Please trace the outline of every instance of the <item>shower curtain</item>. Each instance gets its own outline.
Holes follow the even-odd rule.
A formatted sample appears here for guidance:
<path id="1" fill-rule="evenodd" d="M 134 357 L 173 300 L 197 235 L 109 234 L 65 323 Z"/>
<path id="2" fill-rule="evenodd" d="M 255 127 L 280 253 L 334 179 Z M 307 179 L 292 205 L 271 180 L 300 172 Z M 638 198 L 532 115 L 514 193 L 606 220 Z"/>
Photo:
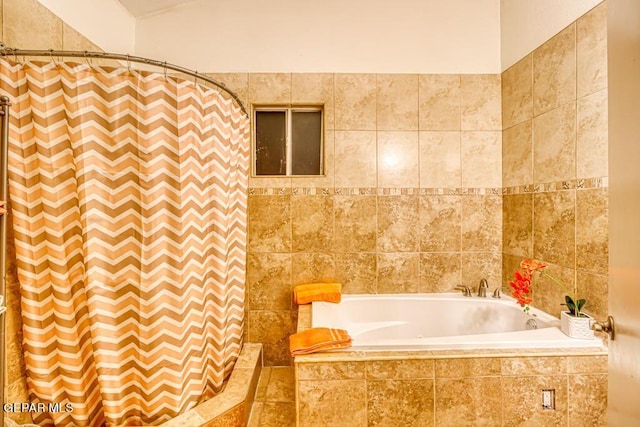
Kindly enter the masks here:
<path id="1" fill-rule="evenodd" d="M 156 425 L 176 416 L 219 391 L 240 350 L 243 329 L 249 121 L 228 95 L 179 78 L 121 68 L 99 68 L 83 64 L 47 62 L 20 63 L 2 58 L 0 65 L 0 90 L 11 99 L 9 179 L 22 312 L 27 383 L 32 403 L 45 404 L 45 411 L 34 414 L 34 421 L 44 426 Z"/>

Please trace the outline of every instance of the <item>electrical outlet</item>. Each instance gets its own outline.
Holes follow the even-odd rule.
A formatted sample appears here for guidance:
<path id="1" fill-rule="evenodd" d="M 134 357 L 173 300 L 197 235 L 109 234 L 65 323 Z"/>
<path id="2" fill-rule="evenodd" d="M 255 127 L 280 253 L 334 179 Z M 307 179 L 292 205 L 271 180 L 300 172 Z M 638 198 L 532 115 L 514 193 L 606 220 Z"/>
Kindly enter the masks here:
<path id="1" fill-rule="evenodd" d="M 543 389 L 542 392 L 542 409 L 547 410 L 554 410 L 555 408 L 555 390 L 553 389 Z"/>

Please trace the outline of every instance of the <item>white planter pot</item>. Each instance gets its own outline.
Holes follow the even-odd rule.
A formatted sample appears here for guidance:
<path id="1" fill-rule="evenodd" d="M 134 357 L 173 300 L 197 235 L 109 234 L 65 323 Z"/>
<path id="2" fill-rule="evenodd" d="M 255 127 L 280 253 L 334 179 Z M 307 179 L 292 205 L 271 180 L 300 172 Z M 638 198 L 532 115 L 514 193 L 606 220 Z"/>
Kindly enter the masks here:
<path id="1" fill-rule="evenodd" d="M 593 319 L 593 318 L 583 313 L 585 317 L 579 317 L 571 316 L 566 310 L 561 313 L 561 331 L 572 338 L 581 339 L 595 339 L 594 331 L 589 328 Z"/>

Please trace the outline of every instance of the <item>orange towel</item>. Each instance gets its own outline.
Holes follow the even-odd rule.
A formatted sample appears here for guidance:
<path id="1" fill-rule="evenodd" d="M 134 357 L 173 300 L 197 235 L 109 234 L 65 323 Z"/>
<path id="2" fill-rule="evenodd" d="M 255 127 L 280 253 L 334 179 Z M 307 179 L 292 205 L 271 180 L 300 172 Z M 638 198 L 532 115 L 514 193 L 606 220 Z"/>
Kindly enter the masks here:
<path id="1" fill-rule="evenodd" d="M 296 286 L 294 289 L 294 302 L 299 305 L 307 304 L 314 301 L 322 301 L 338 303 L 341 301 L 341 283 L 313 283 L 311 284 L 307 284 Z"/>
<path id="2" fill-rule="evenodd" d="M 351 347 L 351 339 L 346 330 L 326 328 L 312 328 L 290 336 L 290 352 L 292 356 L 307 354 L 330 349 Z"/>

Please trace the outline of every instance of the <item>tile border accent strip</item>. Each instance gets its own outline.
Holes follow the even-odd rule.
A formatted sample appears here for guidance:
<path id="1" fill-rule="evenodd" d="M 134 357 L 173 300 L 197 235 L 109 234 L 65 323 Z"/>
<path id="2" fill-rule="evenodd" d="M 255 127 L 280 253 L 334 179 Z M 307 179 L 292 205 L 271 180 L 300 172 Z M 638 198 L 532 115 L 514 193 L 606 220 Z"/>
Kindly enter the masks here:
<path id="1" fill-rule="evenodd" d="M 371 196 L 390 196 L 433 195 L 499 195 L 503 194 L 503 190 L 497 187 L 495 188 L 331 188 L 327 187 L 315 188 L 288 187 L 260 188 L 255 187 L 248 190 L 248 195 L 269 195 L 273 196 L 282 195 L 345 195 L 352 196 L 356 195 Z"/>
<path id="2" fill-rule="evenodd" d="M 532 193 L 539 193 L 560 191 L 567 190 L 574 190 L 602 188 L 608 188 L 608 177 L 599 177 L 595 178 L 584 178 L 547 183 L 539 184 L 532 184 L 520 186 L 507 187 L 503 188 L 503 194 L 508 195 Z"/>

